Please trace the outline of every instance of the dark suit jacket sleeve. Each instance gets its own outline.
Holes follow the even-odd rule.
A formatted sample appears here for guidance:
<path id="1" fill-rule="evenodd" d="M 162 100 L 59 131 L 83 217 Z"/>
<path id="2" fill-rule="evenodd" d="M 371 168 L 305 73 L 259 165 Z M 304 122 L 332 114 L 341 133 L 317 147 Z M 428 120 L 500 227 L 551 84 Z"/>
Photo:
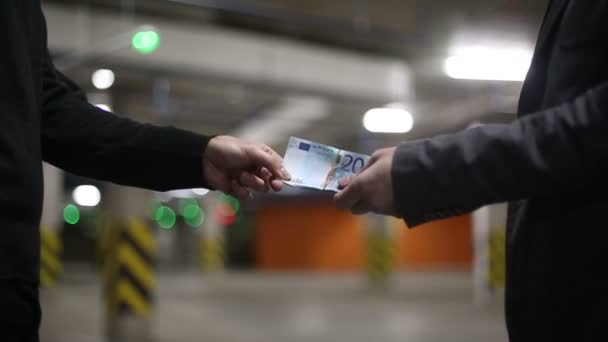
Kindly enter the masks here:
<path id="1" fill-rule="evenodd" d="M 563 193 L 565 197 L 570 192 L 606 186 L 606 176 L 608 169 L 608 84 L 602 84 L 569 103 L 544 111 L 528 115 L 508 125 L 492 125 L 480 126 L 457 133 L 400 145 L 395 153 L 392 172 L 395 200 L 399 213 L 411 227 L 433 220 L 465 213 L 487 204 Z"/>
<path id="2" fill-rule="evenodd" d="M 206 187 L 202 167 L 202 157 L 209 138 L 171 127 L 159 127 L 135 122 L 104 111 L 88 103 L 83 93 L 76 85 L 55 69 L 48 55 L 44 64 L 41 133 L 42 156 L 44 160 L 68 171 L 80 175 L 109 181 L 125 185 L 141 187 L 161 191 L 175 189 Z"/>

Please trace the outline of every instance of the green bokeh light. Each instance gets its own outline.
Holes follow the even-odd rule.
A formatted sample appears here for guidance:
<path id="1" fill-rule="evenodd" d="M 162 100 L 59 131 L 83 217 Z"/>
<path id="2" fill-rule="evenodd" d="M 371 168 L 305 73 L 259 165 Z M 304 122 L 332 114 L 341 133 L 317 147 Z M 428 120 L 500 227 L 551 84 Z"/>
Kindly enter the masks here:
<path id="1" fill-rule="evenodd" d="M 157 222 L 159 226 L 165 229 L 172 229 L 176 222 L 176 215 L 174 211 L 170 208 L 166 206 L 160 206 L 156 211 L 154 218 Z"/>
<path id="2" fill-rule="evenodd" d="M 191 220 L 196 219 L 199 215 L 201 211 L 201 208 L 196 204 L 188 204 L 183 208 L 182 213 L 182 214 L 186 220 Z"/>
<path id="3" fill-rule="evenodd" d="M 180 199 L 178 203 L 179 210 L 182 215 L 185 216 L 184 211 L 185 213 L 186 208 L 189 208 L 189 210 L 192 210 L 191 206 L 195 206 L 199 207 L 199 203 L 196 199 L 190 198 L 183 198 L 185 199 Z"/>
<path id="4" fill-rule="evenodd" d="M 78 223 L 80 219 L 80 213 L 79 208 L 72 204 L 65 206 L 63 213 L 64 219 L 68 224 L 74 225 Z"/>
<path id="5" fill-rule="evenodd" d="M 156 31 L 150 30 L 145 31 L 139 31 L 133 36 L 132 43 L 134 49 L 143 54 L 148 54 L 153 52 L 157 50 L 160 44 L 160 35 Z"/>
<path id="6" fill-rule="evenodd" d="M 203 225 L 205 218 L 205 213 L 201 210 L 199 210 L 196 216 L 191 218 L 185 217 L 185 222 L 190 226 L 196 228 L 198 228 Z"/>
<path id="7" fill-rule="evenodd" d="M 235 214 L 239 212 L 240 208 L 240 201 L 237 199 L 229 195 L 225 195 L 225 194 L 221 196 L 220 200 L 221 202 L 229 204 L 233 209 Z"/>

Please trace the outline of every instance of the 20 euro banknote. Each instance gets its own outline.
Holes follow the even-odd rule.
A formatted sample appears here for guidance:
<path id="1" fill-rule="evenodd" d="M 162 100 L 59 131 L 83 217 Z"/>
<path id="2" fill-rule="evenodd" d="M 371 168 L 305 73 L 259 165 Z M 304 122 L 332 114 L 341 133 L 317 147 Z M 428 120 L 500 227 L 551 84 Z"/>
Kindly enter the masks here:
<path id="1" fill-rule="evenodd" d="M 369 156 L 344 150 L 294 137 L 290 137 L 284 160 L 284 166 L 290 173 L 292 177 L 290 181 L 284 183 L 296 187 L 300 187 L 337 192 L 339 187 L 339 180 L 344 177 L 350 176 L 355 174 L 363 168 L 369 160 Z"/>

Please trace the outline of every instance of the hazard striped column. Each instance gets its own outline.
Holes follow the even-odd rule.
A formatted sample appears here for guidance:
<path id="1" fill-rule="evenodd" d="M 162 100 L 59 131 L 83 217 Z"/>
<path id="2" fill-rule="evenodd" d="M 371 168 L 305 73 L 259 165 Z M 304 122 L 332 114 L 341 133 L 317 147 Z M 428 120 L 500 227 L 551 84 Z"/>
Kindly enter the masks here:
<path id="1" fill-rule="evenodd" d="M 369 226 L 367 240 L 367 258 L 366 271 L 371 284 L 374 286 L 386 286 L 395 270 L 397 258 L 398 244 L 397 239 L 399 232 L 397 227 L 391 218 L 379 215 L 368 215 Z"/>
<path id="2" fill-rule="evenodd" d="M 152 228 L 141 219 L 133 218 L 122 224 L 115 225 L 119 231 L 117 240 L 115 242 L 114 249 L 109 259 L 104 273 L 107 278 L 107 306 L 108 314 L 112 317 L 123 315 L 132 315 L 142 317 L 149 317 L 152 311 L 153 293 L 156 283 L 156 279 L 154 271 L 157 248 L 155 237 Z"/>
<path id="3" fill-rule="evenodd" d="M 111 269 L 108 265 L 110 261 L 114 260 L 115 247 L 117 243 L 119 235 L 121 231 L 119 222 L 113 222 L 112 219 L 105 219 L 102 224 L 102 228 L 98 236 L 96 256 L 99 274 L 104 280 L 108 278 L 107 272 Z"/>
<path id="4" fill-rule="evenodd" d="M 507 204 L 496 204 L 483 207 L 473 213 L 473 235 L 474 239 L 473 243 L 474 257 L 473 271 L 474 287 L 474 302 L 478 305 L 486 305 L 494 295 L 501 292 L 504 287 L 506 263 L 505 254 L 505 239 L 507 212 Z"/>
<path id="5" fill-rule="evenodd" d="M 63 271 L 62 259 L 63 249 L 62 240 L 57 230 L 43 225 L 41 227 L 41 234 L 40 238 L 41 242 L 40 278 L 40 283 L 43 288 L 51 288 L 56 286 Z"/>
<path id="6" fill-rule="evenodd" d="M 207 219 L 200 230 L 200 250 L 199 250 L 201 266 L 204 272 L 209 274 L 220 273 L 225 270 L 225 262 L 226 258 L 225 249 L 225 242 L 224 229 L 220 221 L 217 216 L 217 210 L 219 203 L 220 194 L 216 192 L 211 192 L 202 198 L 202 205 L 204 210 L 208 215 Z"/>
<path id="7" fill-rule="evenodd" d="M 61 210 L 64 198 L 63 191 L 63 171 L 43 162 L 44 188 L 43 211 L 41 219 L 40 236 L 40 283 L 43 288 L 51 288 L 57 286 L 58 282 L 63 271 L 62 259 L 63 247 L 60 231 L 62 214 Z"/>
<path id="8" fill-rule="evenodd" d="M 105 311 L 107 320 L 106 331 L 109 340 L 115 342 L 130 341 L 151 341 L 153 315 L 155 302 L 157 245 L 155 230 L 146 217 L 147 204 L 151 194 L 146 191 L 137 189 L 120 187 L 113 185 L 108 188 L 107 202 L 108 214 L 112 216 L 106 229 L 103 253 L 104 258 L 102 273 L 104 280 Z"/>
<path id="9" fill-rule="evenodd" d="M 491 231 L 489 237 L 489 247 L 490 251 L 489 256 L 489 264 L 488 281 L 490 286 L 493 290 L 500 289 L 504 289 L 505 286 L 506 264 L 505 250 L 506 246 L 506 233 L 503 225 L 495 225 L 491 227 Z"/>

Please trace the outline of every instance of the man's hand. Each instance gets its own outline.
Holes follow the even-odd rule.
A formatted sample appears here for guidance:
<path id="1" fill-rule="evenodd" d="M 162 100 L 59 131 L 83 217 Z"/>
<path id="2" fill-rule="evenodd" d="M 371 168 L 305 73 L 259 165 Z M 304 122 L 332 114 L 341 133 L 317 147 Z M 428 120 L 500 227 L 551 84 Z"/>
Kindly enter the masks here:
<path id="1" fill-rule="evenodd" d="M 337 194 L 333 197 L 338 207 L 346 210 L 350 210 L 355 214 L 363 214 L 369 212 L 396 216 L 391 172 L 393 159 L 396 147 L 378 150 L 374 153 L 366 166 L 357 175 L 345 178 L 340 180 L 340 187 L 345 189 Z"/>
<path id="2" fill-rule="evenodd" d="M 268 191 L 270 187 L 275 191 L 280 191 L 283 186 L 282 180 L 290 180 L 290 175 L 283 167 L 281 157 L 269 147 L 265 145 L 250 143 L 228 136 L 219 136 L 210 140 L 203 158 L 203 169 L 208 184 L 212 187 L 223 192 L 231 194 L 240 199 L 249 198 L 250 190 L 261 191 Z"/>

